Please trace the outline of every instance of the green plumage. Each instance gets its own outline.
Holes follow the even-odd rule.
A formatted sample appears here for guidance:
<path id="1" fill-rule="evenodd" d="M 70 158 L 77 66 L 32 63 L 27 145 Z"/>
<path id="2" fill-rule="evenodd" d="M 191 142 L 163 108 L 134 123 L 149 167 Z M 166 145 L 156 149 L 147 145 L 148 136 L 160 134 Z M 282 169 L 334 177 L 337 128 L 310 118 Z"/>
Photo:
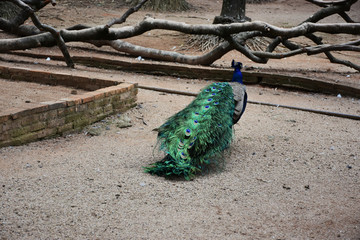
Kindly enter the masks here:
<path id="1" fill-rule="evenodd" d="M 163 150 L 167 154 L 164 159 L 145 168 L 145 171 L 154 174 L 161 176 L 167 176 L 176 175 L 185 177 L 189 181 L 196 173 L 201 172 L 205 165 L 208 165 L 213 160 L 230 145 L 233 134 L 232 125 L 233 127 L 233 117 L 235 105 L 233 89 L 229 83 L 215 83 L 210 85 L 201 91 L 194 101 L 190 103 L 187 107 L 171 117 L 158 129 L 158 139 L 160 146 L 160 150 Z"/>

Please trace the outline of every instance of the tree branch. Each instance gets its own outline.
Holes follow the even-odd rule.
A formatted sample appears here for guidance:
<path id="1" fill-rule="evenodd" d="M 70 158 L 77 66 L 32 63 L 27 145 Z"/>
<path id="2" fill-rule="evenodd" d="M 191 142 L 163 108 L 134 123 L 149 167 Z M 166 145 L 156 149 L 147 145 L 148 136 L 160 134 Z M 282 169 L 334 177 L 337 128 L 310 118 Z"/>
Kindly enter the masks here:
<path id="1" fill-rule="evenodd" d="M 106 31 L 103 26 L 99 26 L 75 31 L 63 30 L 63 37 L 68 41 L 79 41 L 92 39 L 93 40 L 103 39 L 110 40 L 123 39 L 137 36 L 154 29 L 170 30 L 190 34 L 197 34 L 202 35 L 209 34 L 223 37 L 228 35 L 235 34 L 242 32 L 257 31 L 262 32 L 262 35 L 267 37 L 274 38 L 278 36 L 285 38 L 292 38 L 301 36 L 310 33 L 319 32 L 337 34 L 343 33 L 346 34 L 352 34 L 360 31 L 360 24 L 356 23 L 352 23 L 346 24 L 342 23 L 336 24 L 328 24 L 304 23 L 298 26 L 290 28 L 282 28 L 271 25 L 265 22 L 259 21 L 240 23 L 236 23 L 220 25 L 206 24 L 200 24 L 194 25 L 173 21 L 155 19 L 148 17 L 136 25 L 119 28 L 112 28 Z"/>
<path id="2" fill-rule="evenodd" d="M 77 41 L 100 40 L 112 40 L 123 39 L 140 35 L 148 31 L 156 29 L 171 30 L 191 34 L 212 34 L 222 37 L 241 32 L 257 31 L 262 33 L 263 36 L 272 37 L 292 38 L 301 36 L 309 33 L 318 32 L 338 34 L 342 33 L 347 34 L 351 34 L 355 32 L 360 32 L 360 23 L 338 24 L 330 24 L 304 23 L 298 26 L 290 28 L 282 28 L 274 26 L 264 22 L 258 21 L 242 23 L 235 23 L 222 25 L 202 24 L 194 25 L 172 21 L 152 19 L 153 18 L 147 18 L 135 26 L 129 26 L 115 29 L 111 27 L 108 31 L 102 26 L 93 27 L 75 31 L 73 30 L 62 30 L 62 36 L 66 42 Z M 40 45 L 49 45 L 53 39 L 47 33 L 15 39 L 0 39 L 0 52 L 38 47 Z"/>
<path id="3" fill-rule="evenodd" d="M 230 36 L 226 36 L 225 38 L 230 44 L 234 46 L 234 48 L 243 54 L 250 59 L 256 62 L 263 63 L 265 63 L 269 60 L 265 58 L 261 58 L 253 54 L 253 52 L 249 50 L 245 45 L 244 47 L 244 43 L 242 44 L 240 44 L 238 40 L 237 42 L 233 37 L 229 35 Z"/>
<path id="4" fill-rule="evenodd" d="M 71 58 L 64 41 L 59 31 L 52 27 L 41 23 L 40 21 L 35 14 L 33 9 L 23 1 L 17 0 L 11 0 L 12 2 L 28 12 L 34 24 L 40 31 L 43 30 L 49 32 L 56 41 L 59 48 L 63 54 L 64 57 L 66 62 L 67 66 L 74 68 L 74 64 Z M 43 2 L 41 1 L 35 1 L 27 0 L 26 2 L 32 3 L 34 4 L 38 4 L 37 8 L 38 7 L 42 7 L 51 2 L 51 1 L 47 0 Z M 55 4 L 55 2 L 52 3 Z"/>
<path id="5" fill-rule="evenodd" d="M 112 28 L 113 24 L 121 23 L 125 21 L 129 15 L 138 10 L 147 0 L 143 0 L 135 7 L 128 10 L 121 18 L 112 20 L 106 25 L 90 27 L 83 25 L 78 25 L 71 28 L 59 31 L 51 27 L 41 23 L 33 13 L 32 9 L 28 7 L 24 7 L 30 12 L 34 23 L 38 28 L 48 31 L 48 33 L 43 33 L 33 36 L 24 37 L 15 39 L 0 39 L 0 52 L 33 48 L 41 46 L 54 46 L 57 42 L 66 59 L 66 51 L 61 47 L 66 47 L 65 42 L 71 42 L 78 41 L 91 43 L 99 47 L 105 45 L 110 46 L 116 50 L 127 53 L 132 55 L 161 60 L 191 64 L 209 65 L 231 50 L 237 50 L 255 62 L 265 63 L 270 59 L 279 59 L 305 53 L 311 55 L 324 52 L 331 62 L 338 63 L 360 70 L 359 66 L 348 61 L 337 59 L 329 51 L 359 51 L 359 40 L 342 44 L 335 45 L 323 44 L 322 39 L 313 34 L 320 32 L 334 34 L 353 34 L 360 33 L 360 23 L 344 23 L 328 24 L 312 22 L 310 21 L 316 21 L 322 17 L 339 12 L 339 7 L 335 8 L 333 4 L 331 10 L 324 11 L 320 14 L 316 15 L 299 25 L 291 28 L 282 28 L 260 21 L 226 24 L 198 24 L 194 25 L 173 21 L 154 19 L 149 17 L 135 25 L 117 28 Z M 176 31 L 189 34 L 208 35 L 215 35 L 226 40 L 216 48 L 209 52 L 200 56 L 191 56 L 174 52 L 142 47 L 131 44 L 120 40 L 140 35 L 146 32 L 157 29 Z M 267 46 L 266 52 L 258 51 L 252 51 L 245 46 L 245 41 L 258 36 L 269 37 L 275 40 Z M 290 39 L 302 36 L 304 36 L 312 40 L 317 45 L 304 47 L 294 43 Z M 291 51 L 280 53 L 271 53 L 281 43 Z M 14 2 L 22 2 L 19 0 L 10 0 Z M 3 23 L 0 18 L 0 28 Z M 349 2 L 356 2 L 356 0 L 350 0 Z M 38 0 L 26 0 L 29 1 L 40 1 Z"/>
<path id="6" fill-rule="evenodd" d="M 342 5 L 350 3 L 348 2 L 353 2 L 352 4 L 358 1 L 356 0 L 336 0 L 330 1 L 314 0 L 305 0 L 307 1 L 315 4 L 321 7 L 326 7 L 330 5 Z"/>
<path id="7" fill-rule="evenodd" d="M 109 28 L 116 24 L 120 24 L 124 23 L 129 16 L 135 12 L 136 12 L 149 0 L 142 0 L 141 2 L 134 7 L 133 7 L 129 9 L 119 18 L 115 18 L 111 20 L 106 24 L 105 28 Z"/>

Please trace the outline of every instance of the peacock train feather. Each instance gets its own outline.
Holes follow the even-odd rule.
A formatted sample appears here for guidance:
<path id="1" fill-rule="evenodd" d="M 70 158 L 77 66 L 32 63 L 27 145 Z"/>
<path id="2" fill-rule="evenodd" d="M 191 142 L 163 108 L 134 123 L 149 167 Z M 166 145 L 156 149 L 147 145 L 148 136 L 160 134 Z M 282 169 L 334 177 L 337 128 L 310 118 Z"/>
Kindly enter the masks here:
<path id="1" fill-rule="evenodd" d="M 224 150 L 229 147 L 233 136 L 233 124 L 237 123 L 245 109 L 247 101 L 247 95 L 245 86 L 243 85 L 241 69 L 242 64 L 233 60 L 231 65 L 234 69 L 233 77 L 231 82 L 226 82 L 214 83 L 204 88 L 192 102 L 185 108 L 171 117 L 162 125 L 158 129 L 158 140 L 161 150 L 165 151 L 166 155 L 163 159 L 145 168 L 145 172 L 162 176 L 182 176 L 188 180 L 194 177 L 196 173 L 202 172 L 204 168 L 221 155 Z"/>

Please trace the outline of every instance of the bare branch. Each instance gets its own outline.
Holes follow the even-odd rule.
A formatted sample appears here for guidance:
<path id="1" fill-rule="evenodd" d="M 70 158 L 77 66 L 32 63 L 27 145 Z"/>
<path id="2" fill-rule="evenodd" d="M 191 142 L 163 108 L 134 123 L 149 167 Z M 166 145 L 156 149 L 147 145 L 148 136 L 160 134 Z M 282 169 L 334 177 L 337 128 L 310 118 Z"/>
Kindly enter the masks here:
<path id="1" fill-rule="evenodd" d="M 108 28 L 112 27 L 113 25 L 118 24 L 124 23 L 129 16 L 135 12 L 136 12 L 149 0 L 142 0 L 141 2 L 134 7 L 131 8 L 126 11 L 121 17 L 116 19 L 117 18 L 112 19 L 111 21 L 107 23 L 105 27 Z"/>
<path id="2" fill-rule="evenodd" d="M 59 31 L 52 27 L 41 23 L 40 21 L 35 14 L 33 9 L 23 1 L 17 0 L 12 0 L 12 2 L 29 12 L 29 14 L 35 26 L 40 30 L 44 30 L 50 33 L 55 40 L 56 40 L 57 44 L 62 52 L 68 67 L 74 68 L 74 64 L 71 58 L 64 41 Z M 39 8 L 40 7 L 47 4 L 51 2 L 50 0 L 42 1 L 33 1 L 29 0 L 25 2 L 40 4 L 39 5 Z"/>
<path id="3" fill-rule="evenodd" d="M 306 48 L 306 51 L 308 55 L 312 55 L 328 51 L 353 51 L 360 52 L 360 47 L 355 45 L 359 45 L 360 44 L 360 40 L 358 40 L 356 41 L 342 44 L 332 45 L 328 44 L 320 45 L 314 47 L 310 47 Z"/>
<path id="4" fill-rule="evenodd" d="M 298 26 L 290 28 L 282 28 L 274 26 L 264 22 L 258 21 L 242 23 L 236 23 L 221 25 L 203 24 L 193 25 L 171 21 L 147 18 L 135 26 L 130 26 L 119 28 L 112 28 L 107 31 L 103 26 L 99 26 L 75 31 L 71 30 L 62 30 L 62 35 L 65 42 L 78 41 L 101 40 L 105 39 L 110 40 L 123 39 L 140 35 L 148 31 L 155 29 L 172 30 L 192 34 L 212 34 L 222 37 L 241 32 L 257 31 L 262 33 L 263 36 L 272 37 L 292 38 L 301 36 L 305 34 L 316 32 L 331 33 L 337 34 L 341 33 L 350 34 L 360 32 L 360 23 L 334 24 L 304 23 Z M 48 33 L 15 39 L 0 39 L 0 52 L 38 47 L 39 45 L 48 45 L 52 40 Z"/>
<path id="5" fill-rule="evenodd" d="M 330 62 L 340 64 L 345 65 L 349 67 L 353 68 L 359 71 L 360 71 L 360 66 L 349 61 L 343 60 L 337 58 L 332 54 L 328 51 L 324 51 L 325 55 L 327 56 L 330 61 Z M 313 41 L 313 42 L 319 45 L 322 45 L 322 39 L 312 34 L 311 34 L 304 35 Z"/>
<path id="6" fill-rule="evenodd" d="M 183 63 L 195 65 L 204 65 L 206 66 L 221 58 L 221 57 L 235 48 L 228 43 L 229 42 L 224 42 L 217 47 L 211 51 L 207 53 L 200 56 L 192 56 L 170 51 L 167 51 L 150 48 L 143 47 L 119 40 L 111 41 L 101 40 L 96 41 L 87 41 L 92 44 L 98 47 L 104 46 L 105 45 L 110 46 L 116 50 L 121 52 L 125 52 L 131 55 L 136 56 L 140 56 L 144 58 L 155 59 L 165 61 Z"/>
<path id="7" fill-rule="evenodd" d="M 305 0 L 307 1 L 315 4 L 321 7 L 326 7 L 330 5 L 342 5 L 346 4 L 350 2 L 354 2 L 353 3 L 357 2 L 357 0 L 336 0 L 330 1 L 314 0 Z"/>
<path id="8" fill-rule="evenodd" d="M 301 36 L 310 33 L 319 32 L 337 34 L 343 33 L 346 34 L 352 34 L 360 31 L 360 23 L 319 24 L 317 23 L 304 23 L 298 26 L 290 28 L 282 28 L 271 25 L 265 22 L 259 21 L 241 23 L 223 24 L 225 25 L 201 24 L 194 25 L 173 21 L 155 19 L 148 17 L 136 25 L 119 28 L 112 28 L 107 31 L 103 26 L 99 26 L 76 31 L 63 30 L 63 36 L 67 41 L 96 40 L 101 38 L 102 39 L 110 40 L 123 39 L 140 35 L 151 30 L 157 29 L 177 31 L 189 34 L 209 34 L 216 35 L 221 37 L 242 32 L 255 31 L 262 32 L 262 35 L 272 38 L 279 36 L 285 38 L 291 38 Z"/>
<path id="9" fill-rule="evenodd" d="M 305 53 L 309 55 L 324 53 L 331 62 L 338 63 L 360 70 L 359 66 L 348 61 L 337 59 L 329 51 L 359 51 L 359 40 L 342 44 L 332 45 L 322 43 L 322 39 L 314 34 L 320 32 L 334 34 L 360 34 L 360 23 L 339 23 L 333 24 L 315 23 L 321 18 L 335 13 L 340 14 L 347 8 L 340 4 L 331 5 L 325 10 L 320 10 L 321 14 L 315 14 L 305 22 L 297 26 L 289 28 L 282 28 L 260 21 L 226 24 L 201 24 L 193 25 L 179 22 L 155 19 L 149 17 L 135 25 L 117 28 L 110 27 L 115 24 L 124 22 L 129 15 L 137 11 L 147 0 L 143 0 L 135 7 L 128 10 L 121 18 L 112 20 L 106 25 L 91 27 L 83 25 L 78 25 L 68 29 L 59 31 L 45 24 L 41 24 L 30 7 L 24 7 L 29 13 L 35 25 L 40 29 L 49 32 L 31 36 L 14 39 L 0 39 L 0 52 L 33 48 L 41 46 L 52 46 L 57 43 L 62 51 L 65 58 L 71 59 L 67 52 L 65 42 L 71 42 L 78 41 L 91 43 L 99 47 L 105 45 L 110 46 L 116 50 L 137 56 L 161 60 L 191 64 L 209 65 L 231 50 L 237 50 L 255 62 L 265 63 L 270 59 L 279 59 Z M 213 50 L 200 56 L 191 56 L 174 52 L 142 47 L 131 44 L 120 40 L 140 35 L 155 29 L 170 30 L 189 34 L 206 35 L 215 35 L 226 40 Z M 261 51 L 251 51 L 245 44 L 247 40 L 257 37 L 266 37 L 274 39 L 268 46 L 265 52 Z M 291 41 L 292 38 L 304 36 L 315 42 L 316 46 L 301 46 Z M 278 53 L 272 53 L 281 42 L 290 51 Z M 25 5 L 21 0 L 10 0 Z M 351 0 L 344 5 L 358 1 Z M 0 21 L 0 27 L 7 22 Z M 38 0 L 25 0 L 29 1 L 40 1 Z"/>
<path id="10" fill-rule="evenodd" d="M 349 15 L 344 12 L 342 12 L 338 14 L 347 22 L 350 23 L 354 23 L 356 22 L 352 19 L 351 19 Z"/>
<path id="11" fill-rule="evenodd" d="M 248 49 L 248 48 L 243 45 L 245 44 L 241 44 L 237 41 L 231 36 L 224 37 L 230 44 L 234 46 L 235 49 L 242 53 L 247 57 L 252 60 L 256 62 L 262 63 L 266 63 L 267 61 L 267 59 L 265 58 L 261 58 L 253 54 L 253 52 Z"/>

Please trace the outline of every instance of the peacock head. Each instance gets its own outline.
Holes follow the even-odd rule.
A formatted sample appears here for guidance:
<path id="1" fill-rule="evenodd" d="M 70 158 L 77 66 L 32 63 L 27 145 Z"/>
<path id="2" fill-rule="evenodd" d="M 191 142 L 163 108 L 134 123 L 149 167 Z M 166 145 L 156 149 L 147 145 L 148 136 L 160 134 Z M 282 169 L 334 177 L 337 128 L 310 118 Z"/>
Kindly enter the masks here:
<path id="1" fill-rule="evenodd" d="M 242 63 L 240 62 L 235 62 L 233 59 L 232 61 L 232 66 L 234 69 L 232 80 L 232 82 L 237 82 L 243 84 L 243 76 L 241 71 L 242 65 Z"/>

